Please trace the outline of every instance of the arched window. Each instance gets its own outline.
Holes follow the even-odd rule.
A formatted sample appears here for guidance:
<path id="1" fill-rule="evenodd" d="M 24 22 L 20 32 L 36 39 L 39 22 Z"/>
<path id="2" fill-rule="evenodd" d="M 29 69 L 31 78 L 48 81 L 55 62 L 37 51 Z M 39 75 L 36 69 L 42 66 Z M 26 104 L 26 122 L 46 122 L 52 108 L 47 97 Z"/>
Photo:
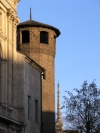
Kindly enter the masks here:
<path id="1" fill-rule="evenodd" d="M 29 31 L 25 30 L 23 31 L 22 32 L 22 43 L 29 43 L 30 42 L 29 35 Z"/>
<path id="2" fill-rule="evenodd" d="M 41 31 L 40 34 L 40 43 L 48 44 L 48 32 L 44 31 Z"/>

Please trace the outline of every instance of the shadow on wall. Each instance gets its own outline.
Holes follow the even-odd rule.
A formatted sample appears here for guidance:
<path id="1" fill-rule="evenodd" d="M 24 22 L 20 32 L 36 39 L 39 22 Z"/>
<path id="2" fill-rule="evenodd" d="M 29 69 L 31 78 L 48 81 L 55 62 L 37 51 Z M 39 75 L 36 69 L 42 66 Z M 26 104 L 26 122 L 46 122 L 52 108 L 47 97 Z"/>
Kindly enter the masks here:
<path id="1" fill-rule="evenodd" d="M 42 112 L 42 133 L 55 133 L 55 112 Z"/>

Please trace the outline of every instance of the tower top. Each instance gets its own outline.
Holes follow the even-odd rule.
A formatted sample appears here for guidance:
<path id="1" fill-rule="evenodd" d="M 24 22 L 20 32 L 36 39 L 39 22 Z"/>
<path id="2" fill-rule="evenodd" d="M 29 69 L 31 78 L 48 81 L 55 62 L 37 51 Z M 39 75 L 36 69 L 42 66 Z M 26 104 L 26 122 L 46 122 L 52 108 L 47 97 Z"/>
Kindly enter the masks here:
<path id="1" fill-rule="evenodd" d="M 59 29 L 57 29 L 57 28 L 47 24 L 36 21 L 32 20 L 32 11 L 30 7 L 30 19 L 26 21 L 22 22 L 18 25 L 17 24 L 17 28 L 30 27 L 38 27 L 47 28 L 52 30 L 55 31 L 56 35 L 57 38 L 60 34 L 61 34 Z"/>

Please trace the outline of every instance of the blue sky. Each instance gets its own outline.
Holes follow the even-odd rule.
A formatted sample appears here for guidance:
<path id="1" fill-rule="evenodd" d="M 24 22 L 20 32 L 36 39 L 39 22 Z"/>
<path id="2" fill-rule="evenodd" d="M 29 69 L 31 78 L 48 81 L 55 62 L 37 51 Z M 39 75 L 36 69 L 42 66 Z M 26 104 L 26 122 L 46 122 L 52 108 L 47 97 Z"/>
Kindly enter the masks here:
<path id="1" fill-rule="evenodd" d="M 55 89 L 57 93 L 57 85 L 58 79 L 60 83 L 61 95 L 61 103 L 63 100 L 62 96 L 66 95 L 65 92 L 67 90 L 72 91 L 74 87 L 75 88 L 80 88 L 84 80 L 87 80 L 89 84 L 90 83 L 95 79 L 96 79 L 96 83 L 99 88 L 100 88 L 100 0 L 38 0 L 40 1 L 34 0 L 21 0 L 18 5 L 18 17 L 20 18 L 21 22 L 25 21 L 29 19 L 29 14 L 30 6 L 32 9 L 32 19 L 43 23 L 49 24 L 56 27 L 61 31 L 61 35 L 57 38 L 56 48 L 55 67 Z"/>

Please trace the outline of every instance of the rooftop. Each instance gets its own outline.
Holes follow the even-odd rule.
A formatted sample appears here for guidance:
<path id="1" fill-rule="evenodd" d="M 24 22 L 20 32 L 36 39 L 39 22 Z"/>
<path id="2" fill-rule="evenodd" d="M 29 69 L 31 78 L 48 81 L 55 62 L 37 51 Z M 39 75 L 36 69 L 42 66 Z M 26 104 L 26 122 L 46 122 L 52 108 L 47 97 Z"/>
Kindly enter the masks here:
<path id="1" fill-rule="evenodd" d="M 50 25 L 39 22 L 35 21 L 30 19 L 30 20 L 20 23 L 17 27 L 19 28 L 22 27 L 42 27 L 51 29 L 55 31 L 57 35 L 57 38 L 60 34 L 60 33 L 59 29 L 56 28 Z"/>

